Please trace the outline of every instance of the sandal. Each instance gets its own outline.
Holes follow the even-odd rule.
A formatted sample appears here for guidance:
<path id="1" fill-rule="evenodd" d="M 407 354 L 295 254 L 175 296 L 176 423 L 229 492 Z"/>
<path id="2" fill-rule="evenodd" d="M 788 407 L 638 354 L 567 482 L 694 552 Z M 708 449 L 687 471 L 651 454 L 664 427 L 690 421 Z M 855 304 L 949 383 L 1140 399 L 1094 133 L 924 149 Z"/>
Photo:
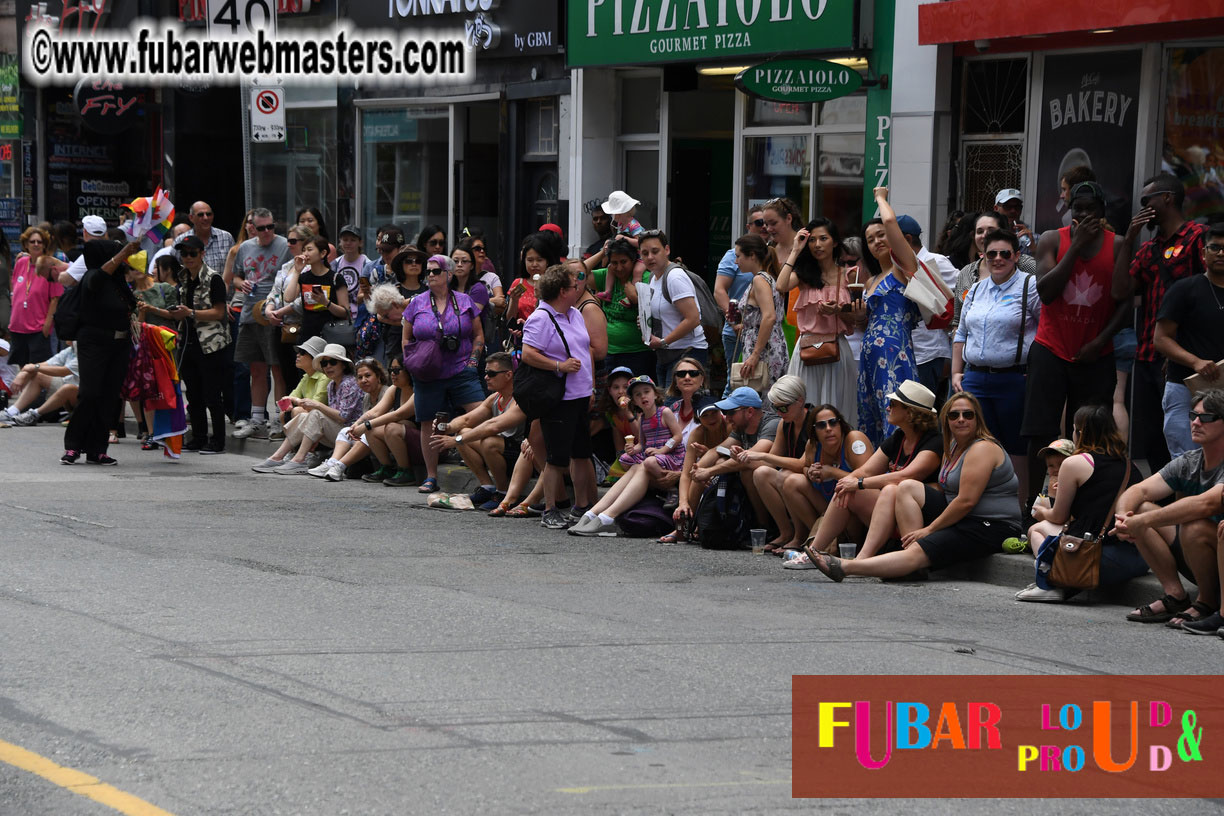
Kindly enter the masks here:
<path id="1" fill-rule="evenodd" d="M 804 546 L 804 551 L 813 565 L 827 577 L 834 581 L 839 583 L 844 580 L 845 574 L 839 557 L 826 555 L 813 551 L 810 546 Z"/>
<path id="2" fill-rule="evenodd" d="M 425 494 L 438 492 L 440 488 L 436 477 L 427 477 L 418 488 L 418 493 Z"/>
<path id="3" fill-rule="evenodd" d="M 119 439 L 117 433 L 111 432 L 108 438 L 108 444 L 117 444 Z"/>
<path id="4" fill-rule="evenodd" d="M 501 502 L 493 509 L 488 512 L 488 516 L 493 517 L 506 517 L 510 504 L 507 502 Z"/>
<path id="5" fill-rule="evenodd" d="M 1183 622 L 1195 622 L 1216 611 L 1206 604 L 1200 601 L 1196 600 L 1189 607 L 1166 622 L 1165 626 L 1169 628 L 1180 629 Z M 1189 614 L 1193 612 L 1198 614 Z"/>
<path id="6" fill-rule="evenodd" d="M 667 544 L 674 544 L 686 541 L 684 533 L 678 530 L 662 536 L 658 539 L 658 543 Z"/>
<path id="7" fill-rule="evenodd" d="M 527 504 L 522 503 L 506 511 L 505 517 L 510 518 L 529 518 L 535 515 L 529 508 Z"/>
<path id="8" fill-rule="evenodd" d="M 1167 594 L 1163 597 L 1141 607 L 1135 612 L 1129 613 L 1125 619 L 1132 622 L 1149 623 L 1164 623 L 1191 607 L 1191 602 L 1189 596 L 1177 598 Z M 1160 613 L 1153 610 L 1152 605 L 1159 602 L 1165 607 Z"/>

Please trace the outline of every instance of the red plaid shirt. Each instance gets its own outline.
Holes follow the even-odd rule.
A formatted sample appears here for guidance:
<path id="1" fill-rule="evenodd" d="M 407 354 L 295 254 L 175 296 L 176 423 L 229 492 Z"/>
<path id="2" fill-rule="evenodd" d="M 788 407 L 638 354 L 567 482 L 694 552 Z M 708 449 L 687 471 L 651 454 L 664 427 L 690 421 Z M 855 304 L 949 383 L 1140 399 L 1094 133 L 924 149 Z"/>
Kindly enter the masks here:
<path id="1" fill-rule="evenodd" d="M 1144 243 L 1135 255 L 1129 273 L 1136 283 L 1136 290 L 1142 299 L 1136 326 L 1137 337 L 1136 360 L 1155 361 L 1154 329 L 1158 312 L 1166 291 L 1173 282 L 1205 271 L 1202 256 L 1207 229 L 1204 225 L 1187 220 L 1176 233 L 1164 240 L 1157 236 Z"/>

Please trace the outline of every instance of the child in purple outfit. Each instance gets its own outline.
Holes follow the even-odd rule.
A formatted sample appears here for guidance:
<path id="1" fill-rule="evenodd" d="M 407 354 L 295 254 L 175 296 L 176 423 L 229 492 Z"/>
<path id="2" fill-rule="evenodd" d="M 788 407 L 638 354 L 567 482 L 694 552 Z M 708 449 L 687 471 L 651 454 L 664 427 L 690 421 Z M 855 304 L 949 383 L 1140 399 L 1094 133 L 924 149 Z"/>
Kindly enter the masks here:
<path id="1" fill-rule="evenodd" d="M 619 457 L 619 461 L 625 469 L 653 457 L 662 469 L 668 471 L 679 471 L 683 465 L 686 449 L 682 441 L 682 426 L 672 409 L 663 407 L 660 393 L 650 377 L 640 376 L 630 380 L 629 394 L 634 410 L 641 414 L 634 424 L 635 444 Z"/>

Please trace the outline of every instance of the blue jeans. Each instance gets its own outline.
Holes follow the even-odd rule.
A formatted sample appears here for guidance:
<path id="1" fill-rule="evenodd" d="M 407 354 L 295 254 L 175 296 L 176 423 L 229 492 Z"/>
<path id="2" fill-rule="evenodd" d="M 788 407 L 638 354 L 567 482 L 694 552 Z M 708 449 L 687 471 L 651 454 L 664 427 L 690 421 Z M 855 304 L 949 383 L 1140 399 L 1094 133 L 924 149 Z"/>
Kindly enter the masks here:
<path id="1" fill-rule="evenodd" d="M 963 376 L 962 389 L 977 398 L 982 407 L 983 419 L 987 427 L 1010 454 L 1025 454 L 1025 447 L 1021 440 L 1020 429 L 1023 418 L 1026 382 L 1025 373 L 995 373 L 967 370 Z M 1051 440 L 1042 440 L 1043 444 Z"/>
<path id="2" fill-rule="evenodd" d="M 1181 384 L 1166 382 L 1162 398 L 1163 428 L 1170 456 L 1175 457 L 1199 447 L 1191 438 L 1189 412 L 1193 403 L 1188 388 Z"/>

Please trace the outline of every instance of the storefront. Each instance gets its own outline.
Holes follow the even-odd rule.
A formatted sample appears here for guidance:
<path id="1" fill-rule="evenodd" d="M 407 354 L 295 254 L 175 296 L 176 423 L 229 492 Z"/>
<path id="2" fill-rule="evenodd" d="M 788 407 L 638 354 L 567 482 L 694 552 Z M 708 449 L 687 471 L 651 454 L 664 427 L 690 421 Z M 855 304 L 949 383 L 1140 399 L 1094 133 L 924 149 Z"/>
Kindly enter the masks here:
<path id="1" fill-rule="evenodd" d="M 820 103 L 779 102 L 747 95 L 734 87 L 733 77 L 746 67 L 781 55 L 796 54 L 836 60 L 866 73 L 872 26 L 869 3 L 729 3 L 647 4 L 638 16 L 634 4 L 569 0 L 567 56 L 580 112 L 573 122 L 575 200 L 583 202 L 570 217 L 571 245 L 584 246 L 594 238 L 588 215 L 611 190 L 622 189 L 643 202 L 637 217 L 645 225 L 662 227 L 670 234 L 673 252 L 699 273 L 712 277 L 717 261 L 743 230 L 746 207 L 776 197 L 790 197 L 809 218 L 819 213 L 856 232 L 862 220 L 868 98 L 866 91 Z"/>
<path id="2" fill-rule="evenodd" d="M 161 181 L 162 119 L 159 94 L 155 90 L 99 80 L 78 82 L 74 87 L 33 88 L 21 83 L 21 114 L 14 124 L 9 115 L 10 102 L 0 101 L 6 111 L 0 125 L 0 207 L 6 216 L 17 198 L 26 219 L 79 221 L 85 215 L 98 214 L 117 224 L 121 204 L 148 193 Z M 35 16 L 49 17 L 62 26 L 66 20 L 100 29 L 125 28 L 137 17 L 139 0 L 116 0 L 94 7 L 76 6 L 63 0 L 33 3 L 28 0 L 18 0 L 16 11 L 18 33 Z M 0 81 L 0 96 L 10 101 L 14 84 Z M 6 233 L 13 232 L 12 218 L 4 217 Z"/>
<path id="3" fill-rule="evenodd" d="M 1186 209 L 1188 216 L 1214 221 L 1224 217 L 1224 4 L 1155 2 L 1138 5 L 1122 1 L 1072 5 L 1045 0 L 1019 7 L 997 0 L 954 0 L 919 7 L 919 42 L 949 47 L 957 57 L 960 88 L 958 189 L 953 197 L 964 210 L 989 207 L 998 188 L 1017 187 L 1026 193 L 1024 217 L 1039 231 L 1063 226 L 1070 218 L 1058 197 L 1060 176 L 1075 165 L 1091 166 L 1108 195 L 1108 215 L 1117 230 L 1126 229 L 1144 179 L 1164 170 L 1176 174 L 1187 187 Z"/>
<path id="4" fill-rule="evenodd" d="M 352 100 L 354 141 L 348 142 L 341 124 L 339 166 L 354 168 L 351 179 L 352 217 L 372 243 L 377 227 L 394 222 L 413 240 L 426 224 L 443 227 L 452 246 L 465 228 L 483 230 L 498 270 L 513 269 L 520 239 L 546 222 L 565 223 L 569 180 L 559 159 L 568 152 L 562 141 L 562 120 L 568 116 L 570 86 L 561 52 L 559 1 L 514 0 L 426 3 L 404 0 L 375 3 L 353 1 L 341 4 L 341 16 L 359 27 L 460 31 L 464 36 L 476 65 L 475 82 L 398 90 L 359 91 Z M 350 182 L 341 170 L 341 190 Z"/>

